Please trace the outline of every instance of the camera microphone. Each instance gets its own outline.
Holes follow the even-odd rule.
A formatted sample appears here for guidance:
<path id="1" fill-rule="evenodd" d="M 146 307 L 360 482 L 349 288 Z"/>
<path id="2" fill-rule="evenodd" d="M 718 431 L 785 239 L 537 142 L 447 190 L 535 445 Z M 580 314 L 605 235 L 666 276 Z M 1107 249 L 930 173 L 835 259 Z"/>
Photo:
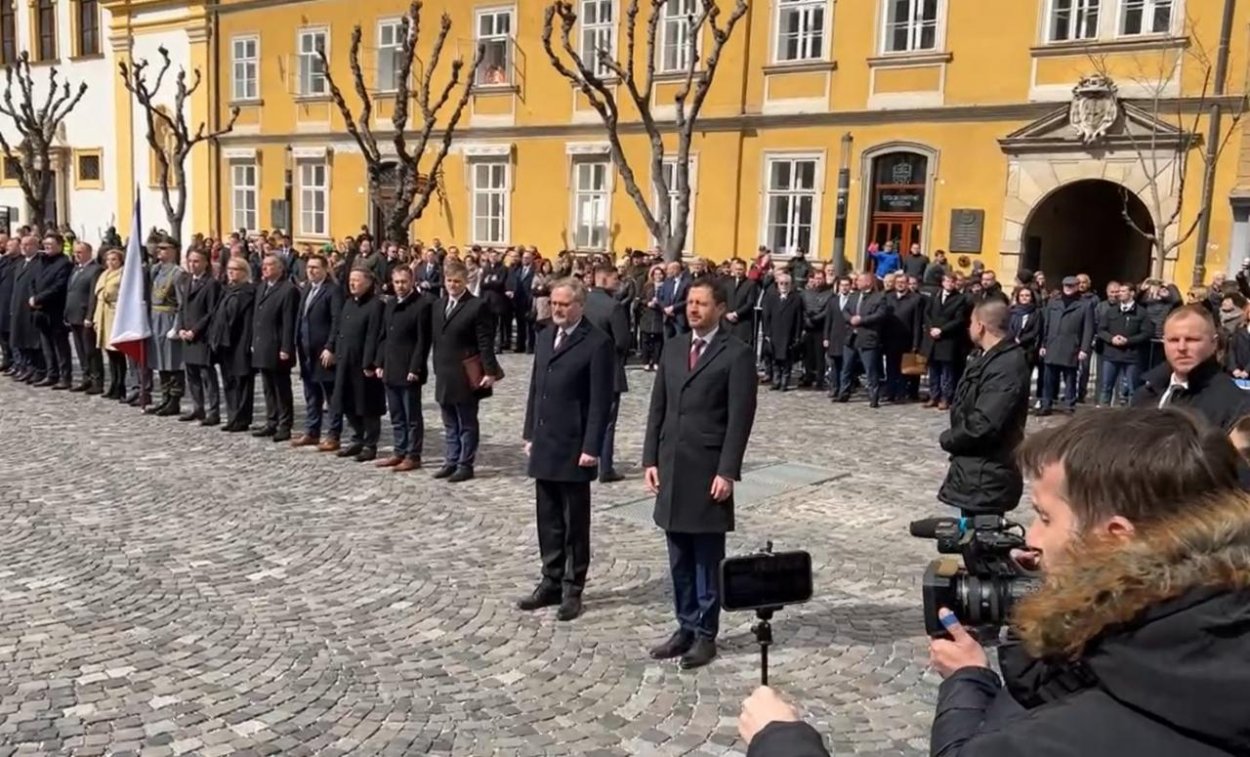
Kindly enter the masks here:
<path id="1" fill-rule="evenodd" d="M 909 524 L 909 532 L 912 537 L 928 539 L 936 539 L 944 532 L 949 533 L 952 529 L 962 533 L 968 525 L 968 518 L 933 517 L 914 521 Z"/>

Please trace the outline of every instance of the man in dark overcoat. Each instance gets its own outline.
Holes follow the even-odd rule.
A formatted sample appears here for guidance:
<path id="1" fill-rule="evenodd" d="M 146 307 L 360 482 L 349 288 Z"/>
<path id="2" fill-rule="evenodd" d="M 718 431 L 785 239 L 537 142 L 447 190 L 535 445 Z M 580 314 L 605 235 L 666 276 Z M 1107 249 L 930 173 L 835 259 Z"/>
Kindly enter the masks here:
<path id="1" fill-rule="evenodd" d="M 956 281 L 952 275 L 943 275 L 940 289 L 931 296 L 924 317 L 924 348 L 928 359 L 929 377 L 929 399 L 926 406 L 945 411 L 953 400 L 957 381 L 957 369 L 964 361 L 967 351 L 967 325 L 970 308 L 966 296 L 956 291 Z"/>
<path id="2" fill-rule="evenodd" d="M 23 262 L 18 241 L 4 236 L 3 245 L 0 249 L 0 370 L 9 375 L 16 375 L 20 361 L 15 359 L 15 355 L 10 342 L 11 304 L 15 277 Z"/>
<path id="3" fill-rule="evenodd" d="M 342 413 L 334 412 L 331 406 L 334 391 L 335 369 L 323 362 L 323 353 L 333 334 L 333 328 L 342 309 L 346 294 L 347 281 L 336 282 L 329 278 L 329 260 L 321 253 L 314 253 L 304 262 L 307 282 L 300 296 L 296 333 L 296 346 L 305 404 L 305 425 L 303 435 L 291 442 L 294 447 L 315 446 L 322 452 L 337 452 L 340 448 L 340 440 L 343 424 Z"/>
<path id="4" fill-rule="evenodd" d="M 182 280 L 183 292 L 179 295 L 178 335 L 182 342 L 182 358 L 184 363 L 187 388 L 192 400 L 192 409 L 178 418 L 184 422 L 200 421 L 201 426 L 217 426 L 220 422 L 220 391 L 208 338 L 209 325 L 222 295 L 222 284 L 211 275 L 207 254 L 199 249 L 193 249 L 186 254 L 190 275 Z"/>
<path id="5" fill-rule="evenodd" d="M 842 392 L 842 372 L 844 352 L 850 335 L 850 325 L 844 313 L 852 295 L 852 283 L 850 278 L 844 277 L 837 280 L 835 292 L 827 303 L 824 323 L 823 346 L 826 352 L 828 396 L 835 403 Z M 849 384 L 847 390 L 848 394 L 850 390 Z"/>
<path id="6" fill-rule="evenodd" d="M 68 329 L 65 323 L 65 309 L 69 280 L 75 265 L 63 253 L 63 241 L 59 235 L 49 234 L 43 242 L 42 264 L 39 269 L 29 303 L 37 330 L 46 371 L 44 380 L 33 385 L 51 387 L 58 390 L 68 390 L 72 385 L 72 356 Z"/>
<path id="7" fill-rule="evenodd" d="M 792 279 L 788 272 L 779 272 L 776 276 L 776 288 L 765 294 L 762 301 L 762 332 L 771 381 L 771 389 L 789 391 L 792 365 L 799 353 L 803 332 L 804 308 L 800 293 L 794 292 Z"/>
<path id="8" fill-rule="evenodd" d="M 347 419 L 352 431 L 351 443 L 337 451 L 337 457 L 355 459 L 358 463 L 375 460 L 380 431 L 380 418 L 386 411 L 386 401 L 381 368 L 381 343 L 384 339 L 383 322 L 384 306 L 370 267 L 359 265 L 349 273 L 349 295 L 335 324 L 333 336 L 324 349 L 336 369 L 332 409 Z"/>
<path id="9" fill-rule="evenodd" d="M 727 287 L 728 307 L 726 318 L 730 333 L 754 349 L 757 337 L 757 326 L 756 309 L 759 304 L 759 295 L 760 291 L 758 282 L 746 276 L 746 263 L 740 259 L 736 258 L 730 262 L 730 274 L 724 285 Z"/>
<path id="10" fill-rule="evenodd" d="M 875 290 L 875 277 L 869 273 L 859 274 L 858 290 L 849 297 L 843 313 L 851 330 L 844 349 L 840 393 L 836 399 L 840 402 L 849 402 L 851 386 L 857 367 L 863 367 L 870 408 L 878 408 L 882 366 L 882 333 L 888 313 L 888 307 L 883 294 Z"/>
<path id="11" fill-rule="evenodd" d="M 434 306 L 432 332 L 435 398 L 440 406 L 446 441 L 445 464 L 434 474 L 434 478 L 447 479 L 454 483 L 472 479 L 480 435 L 478 413 L 480 400 L 490 396 L 495 382 L 503 378 L 503 372 L 495 358 L 494 318 L 485 299 L 472 296 L 467 287 L 467 271 L 461 262 L 449 260 L 444 263 L 443 280 L 445 294 Z"/>
<path id="12" fill-rule="evenodd" d="M 516 324 L 516 353 L 533 352 L 535 326 L 533 318 L 533 284 L 536 265 L 533 252 L 524 249 L 520 255 L 520 264 L 510 269 L 507 285 L 511 295 L 512 314 Z"/>
<path id="13" fill-rule="evenodd" d="M 649 652 L 654 659 L 680 658 L 683 668 L 701 667 L 715 658 L 720 609 L 719 566 L 725 554 L 725 534 L 734 528 L 733 499 L 734 482 L 741 480 L 743 458 L 755 417 L 757 377 L 751 348 L 719 327 L 728 306 L 724 290 L 708 282 L 697 282 L 687 292 L 687 315 L 692 331 L 670 340 L 665 346 L 652 391 L 643 454 L 644 478 L 648 491 L 657 495 L 653 520 L 666 534 L 679 630 Z"/>
<path id="14" fill-rule="evenodd" d="M 262 281 L 257 285 L 255 312 L 253 320 L 253 366 L 260 373 L 266 408 L 266 424 L 252 433 L 257 437 L 272 437 L 275 442 L 290 441 L 293 422 L 293 401 L 290 372 L 295 360 L 295 339 L 300 293 L 287 276 L 281 259 L 269 254 L 262 262 Z"/>
<path id="15" fill-rule="evenodd" d="M 1049 302 L 1044 311 L 1042 344 L 1040 354 L 1046 369 L 1045 387 L 1038 415 L 1051 415 L 1057 397 L 1061 377 L 1064 384 L 1064 411 L 1074 411 L 1078 393 L 1077 382 L 1079 364 L 1089 358 L 1094 334 L 1093 309 L 1080 297 L 1077 277 L 1069 276 L 1062 279 L 1062 295 Z"/>
<path id="16" fill-rule="evenodd" d="M 422 411 L 421 389 L 428 379 L 428 359 L 431 347 L 432 308 L 435 300 L 432 296 L 423 296 L 416 292 L 411 270 L 401 266 L 392 271 L 392 290 L 396 297 L 385 305 L 382 355 L 383 377 L 393 432 L 393 448 L 389 457 L 377 463 L 378 467 L 388 467 L 400 473 L 421 467 L 425 426 Z"/>
<path id="17" fill-rule="evenodd" d="M 253 419 L 254 401 L 254 371 L 251 363 L 253 338 L 252 331 L 256 295 L 251 280 L 251 264 L 242 256 L 231 258 L 226 264 L 227 282 L 209 325 L 208 345 L 215 361 L 220 367 L 228 422 L 222 427 L 223 432 L 238 433 L 247 431 Z"/>
<path id="18" fill-rule="evenodd" d="M 608 419 L 604 429 L 604 439 L 599 457 L 599 483 L 611 483 L 624 478 L 616 471 L 614 463 L 615 435 L 621 396 L 629 390 L 625 368 L 630 348 L 630 336 L 628 314 L 625 304 L 616 299 L 615 294 L 620 282 L 618 271 L 610 265 L 605 264 L 596 267 L 593 273 L 594 287 L 586 292 L 585 316 L 591 324 L 609 336 L 614 348 L 614 371 L 613 396 Z"/>
<path id="19" fill-rule="evenodd" d="M 46 376 L 43 354 L 40 345 L 39 333 L 35 325 L 34 312 L 30 306 L 30 299 L 34 294 L 39 273 L 43 264 L 43 258 L 39 253 L 39 241 L 30 235 L 22 238 L 19 243 L 21 258 L 13 264 L 13 282 L 10 303 L 10 343 L 21 370 L 14 379 L 30 384 L 42 382 Z"/>
<path id="20" fill-rule="evenodd" d="M 103 374 L 103 359 L 91 329 L 85 325 L 91 316 L 96 283 L 102 271 L 102 266 L 94 260 L 92 247 L 83 241 L 74 245 L 75 263 L 68 282 L 64 319 L 70 330 L 73 347 L 83 374 L 80 383 L 70 388 L 71 392 L 88 392 L 98 387 L 102 392 Z"/>
<path id="21" fill-rule="evenodd" d="M 587 293 L 582 283 L 569 277 L 551 286 L 552 325 L 538 336 L 523 429 L 529 476 L 535 479 L 538 538 L 542 562 L 542 580 L 532 594 L 518 602 L 518 608 L 528 612 L 559 603 L 557 620 L 566 621 L 579 617 L 590 558 L 591 481 L 595 478 L 613 399 L 619 396 L 615 390 L 616 357 L 610 337 L 584 317 Z"/>
<path id="22" fill-rule="evenodd" d="M 900 275 L 895 278 L 893 291 L 885 293 L 889 314 L 884 331 L 884 345 L 886 381 L 886 400 L 892 402 L 901 402 L 908 398 L 909 392 L 907 377 L 902 374 L 902 361 L 904 354 L 918 351 L 921 340 L 924 307 L 928 301 L 920 294 L 909 290 L 907 277 Z"/>

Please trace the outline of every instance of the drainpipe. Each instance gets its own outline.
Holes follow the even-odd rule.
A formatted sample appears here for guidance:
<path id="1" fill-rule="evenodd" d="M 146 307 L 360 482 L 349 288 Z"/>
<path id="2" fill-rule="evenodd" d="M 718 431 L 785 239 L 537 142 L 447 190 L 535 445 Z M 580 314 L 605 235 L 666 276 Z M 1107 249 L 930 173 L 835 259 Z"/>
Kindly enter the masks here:
<path id="1" fill-rule="evenodd" d="M 740 246 L 740 240 L 742 212 L 744 159 L 746 132 L 746 128 L 738 128 L 737 133 L 737 163 L 735 180 L 732 240 L 730 257 L 743 257 L 750 264 L 754 251 L 744 256 Z M 751 68 L 751 31 L 754 12 L 753 6 L 749 6 L 743 20 L 745 28 L 739 33 L 743 41 L 743 57 L 739 106 L 739 117 L 743 118 L 747 112 L 747 101 Z"/>
<path id="2" fill-rule="evenodd" d="M 1235 11 L 1236 0 L 1224 0 L 1219 46 L 1215 65 L 1213 95 L 1215 101 L 1211 104 L 1205 146 L 1204 173 L 1201 198 L 1202 213 L 1197 231 L 1195 257 L 1192 280 L 1192 286 L 1202 285 L 1205 281 L 1207 249 L 1209 242 L 1216 167 L 1221 132 L 1222 112 L 1219 100 L 1225 93 L 1230 51 L 1230 43 Z"/>

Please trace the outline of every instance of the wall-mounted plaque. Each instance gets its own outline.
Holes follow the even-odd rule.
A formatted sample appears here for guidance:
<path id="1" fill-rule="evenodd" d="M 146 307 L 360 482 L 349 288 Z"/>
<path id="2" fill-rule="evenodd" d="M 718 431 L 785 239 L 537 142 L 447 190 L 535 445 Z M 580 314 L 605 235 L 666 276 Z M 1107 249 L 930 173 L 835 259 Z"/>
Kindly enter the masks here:
<path id="1" fill-rule="evenodd" d="M 978 253 L 982 252 L 982 245 L 985 211 L 981 209 L 952 209 L 949 251 L 955 253 L 959 252 Z"/>

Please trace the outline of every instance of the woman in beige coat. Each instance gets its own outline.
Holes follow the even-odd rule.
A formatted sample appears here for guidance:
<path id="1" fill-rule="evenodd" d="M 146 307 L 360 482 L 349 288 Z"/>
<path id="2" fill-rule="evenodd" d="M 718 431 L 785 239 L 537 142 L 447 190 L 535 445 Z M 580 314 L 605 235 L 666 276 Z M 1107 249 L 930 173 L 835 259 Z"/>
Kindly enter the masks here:
<path id="1" fill-rule="evenodd" d="M 102 396 L 108 399 L 122 400 L 125 395 L 126 358 L 124 354 L 112 348 L 109 342 L 117 310 L 123 271 L 123 252 L 118 249 L 111 249 L 105 255 L 105 270 L 97 279 L 95 291 L 95 308 L 90 318 L 91 324 L 95 330 L 97 347 L 107 356 L 109 368 L 109 389 Z"/>

